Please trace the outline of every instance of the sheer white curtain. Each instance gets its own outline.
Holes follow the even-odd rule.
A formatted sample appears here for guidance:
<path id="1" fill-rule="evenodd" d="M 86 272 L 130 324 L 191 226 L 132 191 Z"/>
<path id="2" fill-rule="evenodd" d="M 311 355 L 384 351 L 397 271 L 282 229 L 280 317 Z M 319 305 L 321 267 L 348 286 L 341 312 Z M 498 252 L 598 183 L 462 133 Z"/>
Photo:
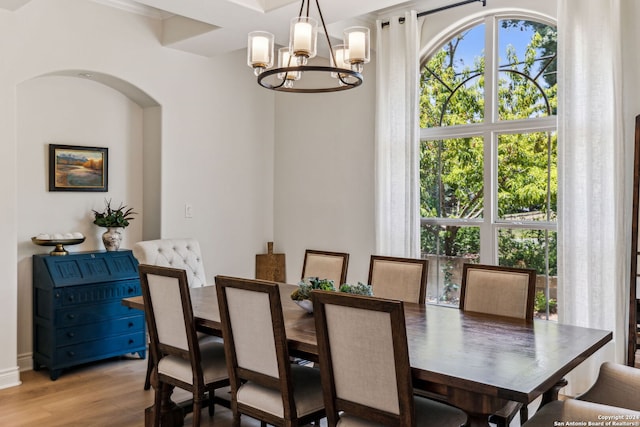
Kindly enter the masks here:
<path id="1" fill-rule="evenodd" d="M 622 109 L 621 4 L 625 0 L 560 0 L 558 4 L 559 58 L 558 73 L 560 93 L 558 110 L 559 122 L 559 228 L 558 267 L 561 280 L 558 291 L 559 322 L 614 331 L 614 344 L 592 360 L 569 378 L 569 395 L 581 392 L 594 380 L 593 374 L 603 359 L 613 359 L 618 362 L 624 362 L 625 352 L 628 300 L 628 265 L 626 259 L 629 243 L 624 211 L 625 205 L 624 195 L 628 188 L 624 178 L 625 148 Z"/>
<path id="2" fill-rule="evenodd" d="M 404 14 L 404 23 L 400 23 L 400 17 L 393 17 L 385 27 L 381 21 L 377 22 L 376 67 L 377 83 L 375 157 L 375 192 L 376 254 L 393 256 L 418 257 L 420 253 L 419 224 L 419 173 L 418 169 L 419 143 L 418 103 L 419 61 L 419 38 L 418 20 L 415 10 Z"/>

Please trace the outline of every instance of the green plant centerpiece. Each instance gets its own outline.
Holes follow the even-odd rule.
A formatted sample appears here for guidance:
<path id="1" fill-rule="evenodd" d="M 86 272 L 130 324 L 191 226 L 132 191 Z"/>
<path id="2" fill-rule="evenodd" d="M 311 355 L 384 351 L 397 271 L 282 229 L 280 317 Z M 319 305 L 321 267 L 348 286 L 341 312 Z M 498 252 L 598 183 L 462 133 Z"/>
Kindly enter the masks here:
<path id="1" fill-rule="evenodd" d="M 373 296 L 372 288 L 370 285 L 362 283 L 363 282 L 359 282 L 355 285 L 351 285 L 347 283 L 340 286 L 339 290 L 340 292 L 349 293 L 357 295 Z"/>
<path id="2" fill-rule="evenodd" d="M 298 287 L 291 294 L 291 298 L 297 304 L 309 313 L 313 313 L 313 308 L 311 300 L 311 293 L 313 290 L 336 291 L 361 295 L 373 296 L 373 295 L 371 286 L 364 284 L 360 282 L 356 285 L 350 285 L 346 283 L 341 285 L 337 291 L 334 285 L 334 281 L 329 279 L 321 279 L 317 277 L 310 277 L 304 279 L 298 283 Z"/>
<path id="3" fill-rule="evenodd" d="M 321 290 L 336 291 L 333 280 L 327 279 L 321 279 L 317 277 L 310 277 L 304 279 L 298 283 L 298 288 L 291 293 L 291 298 L 295 301 L 301 301 L 310 299 L 312 290 Z"/>
<path id="4" fill-rule="evenodd" d="M 107 230 L 102 236 L 103 243 L 107 251 L 118 251 L 122 240 L 122 230 L 127 227 L 137 213 L 133 211 L 133 208 L 128 207 L 122 203 L 116 208 L 112 208 L 110 199 L 108 200 L 105 199 L 105 209 L 102 211 L 92 210 L 94 214 L 94 219 L 93 223 L 101 227 L 107 228 Z"/>

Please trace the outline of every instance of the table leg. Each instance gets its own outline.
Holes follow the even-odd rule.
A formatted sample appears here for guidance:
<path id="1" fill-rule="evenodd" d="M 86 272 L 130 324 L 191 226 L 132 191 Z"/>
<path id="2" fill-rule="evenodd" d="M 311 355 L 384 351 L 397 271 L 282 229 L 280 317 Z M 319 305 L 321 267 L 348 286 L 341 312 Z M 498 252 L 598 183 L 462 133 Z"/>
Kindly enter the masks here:
<path id="1" fill-rule="evenodd" d="M 151 384 L 157 393 L 160 386 L 161 399 L 160 418 L 160 426 L 165 427 L 178 427 L 184 425 L 184 414 L 183 409 L 170 399 L 173 392 L 174 386 L 164 383 L 160 385 L 158 384 L 157 377 L 154 371 L 154 375 L 152 375 Z M 152 406 L 145 409 L 145 427 L 151 427 L 155 425 L 155 402 Z"/>
<path id="2" fill-rule="evenodd" d="M 490 425 L 488 419 L 488 415 L 484 414 L 472 414 L 468 413 L 468 418 L 469 424 L 468 422 L 469 427 L 489 427 Z"/>
<path id="3" fill-rule="evenodd" d="M 543 394 L 540 406 L 541 407 L 553 401 L 558 400 L 559 391 L 568 384 L 567 380 L 563 378 L 559 381 L 547 391 Z"/>

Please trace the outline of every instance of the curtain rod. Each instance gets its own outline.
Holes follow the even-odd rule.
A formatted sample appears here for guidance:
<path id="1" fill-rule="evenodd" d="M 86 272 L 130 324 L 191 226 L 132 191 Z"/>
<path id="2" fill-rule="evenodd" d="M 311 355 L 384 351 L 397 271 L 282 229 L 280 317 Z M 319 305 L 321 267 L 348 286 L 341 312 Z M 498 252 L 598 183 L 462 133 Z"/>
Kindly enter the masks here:
<path id="1" fill-rule="evenodd" d="M 482 7 L 486 6 L 486 0 L 466 0 L 453 4 L 418 13 L 417 16 L 418 17 L 424 16 L 442 11 L 461 6 L 471 3 L 478 2 L 482 2 Z M 382 23 L 382 27 L 389 25 L 389 21 Z M 403 23 L 405 19 L 402 16 L 399 20 L 400 23 Z"/>

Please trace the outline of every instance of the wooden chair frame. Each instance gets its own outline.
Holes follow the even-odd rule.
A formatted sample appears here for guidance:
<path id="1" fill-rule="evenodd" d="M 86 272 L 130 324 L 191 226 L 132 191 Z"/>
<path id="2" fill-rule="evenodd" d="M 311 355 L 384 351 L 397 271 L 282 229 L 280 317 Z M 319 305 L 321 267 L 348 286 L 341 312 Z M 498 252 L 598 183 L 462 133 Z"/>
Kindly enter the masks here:
<path id="1" fill-rule="evenodd" d="M 534 309 L 535 297 L 536 271 L 533 269 L 497 266 L 492 265 L 465 263 L 463 267 L 459 309 L 465 311 L 467 281 L 468 271 L 473 269 L 478 270 L 506 272 L 507 273 L 528 274 L 529 278 L 527 291 L 526 312 L 524 318 L 527 321 L 532 321 Z"/>
<path id="2" fill-rule="evenodd" d="M 306 424 L 324 417 L 324 410 L 314 412 L 298 418 L 296 408 L 289 355 L 279 288 L 276 283 L 267 281 L 216 276 L 215 280 L 227 363 L 229 370 L 232 399 L 232 409 L 234 416 L 234 426 L 240 426 L 240 414 L 245 414 L 269 424 L 276 426 L 297 426 Z M 269 296 L 271 319 L 274 335 L 279 379 L 248 369 L 239 367 L 235 349 L 234 332 L 231 325 L 230 315 L 226 292 L 227 287 L 265 293 Z M 253 407 L 237 402 L 237 395 L 238 389 L 246 380 L 262 386 L 277 390 L 282 394 L 284 417 L 282 418 Z"/>
<path id="3" fill-rule="evenodd" d="M 338 289 L 342 284 L 346 283 L 349 257 L 349 253 L 337 252 L 333 252 L 316 250 L 306 249 L 305 254 L 302 272 L 301 278 L 304 279 L 309 276 L 306 273 L 307 267 L 307 263 L 309 255 L 317 255 L 333 257 L 342 258 L 343 260 L 340 278 L 340 283 L 333 283 Z"/>
<path id="4" fill-rule="evenodd" d="M 161 418 L 159 413 L 163 399 L 168 402 L 174 386 L 193 392 L 193 425 L 197 426 L 200 422 L 200 412 L 203 406 L 209 405 L 209 414 L 214 415 L 214 401 L 228 407 L 224 401 L 215 399 L 214 394 L 215 389 L 229 386 L 229 379 L 205 384 L 203 375 L 200 348 L 196 332 L 187 276 L 185 270 L 141 264 L 138 267 L 143 298 L 145 303 L 145 311 L 150 339 L 150 350 L 155 363 L 153 373 L 155 377 L 155 408 L 154 425 L 159 427 Z M 152 275 L 168 277 L 177 279 L 180 293 L 182 309 L 188 345 L 188 350 L 179 348 L 160 342 L 156 321 L 156 313 L 150 291 L 148 277 Z M 161 359 L 168 355 L 176 356 L 190 362 L 193 374 L 193 385 L 158 372 L 157 365 Z M 205 398 L 208 391 L 209 399 Z"/>
<path id="5" fill-rule="evenodd" d="M 403 303 L 400 301 L 322 291 L 313 291 L 312 294 L 322 382 L 328 422 L 329 427 L 336 426 L 339 419 L 339 412 L 343 411 L 363 419 L 387 425 L 402 426 L 415 426 L 415 421 L 412 380 L 409 359 Z M 338 305 L 377 311 L 389 313 L 390 317 L 398 394 L 399 404 L 399 414 L 390 413 L 367 405 L 338 398 L 336 392 L 332 360 L 331 346 L 327 330 L 327 317 L 325 309 L 325 305 Z"/>
<path id="6" fill-rule="evenodd" d="M 419 296 L 418 301 L 404 301 L 407 302 L 412 302 L 420 304 L 425 304 L 428 273 L 428 260 L 424 259 L 410 258 L 371 255 L 368 279 L 368 284 L 372 286 L 374 296 L 375 292 L 374 271 L 376 262 L 381 261 L 386 261 L 411 264 L 419 264 L 422 268 L 420 281 Z"/>

